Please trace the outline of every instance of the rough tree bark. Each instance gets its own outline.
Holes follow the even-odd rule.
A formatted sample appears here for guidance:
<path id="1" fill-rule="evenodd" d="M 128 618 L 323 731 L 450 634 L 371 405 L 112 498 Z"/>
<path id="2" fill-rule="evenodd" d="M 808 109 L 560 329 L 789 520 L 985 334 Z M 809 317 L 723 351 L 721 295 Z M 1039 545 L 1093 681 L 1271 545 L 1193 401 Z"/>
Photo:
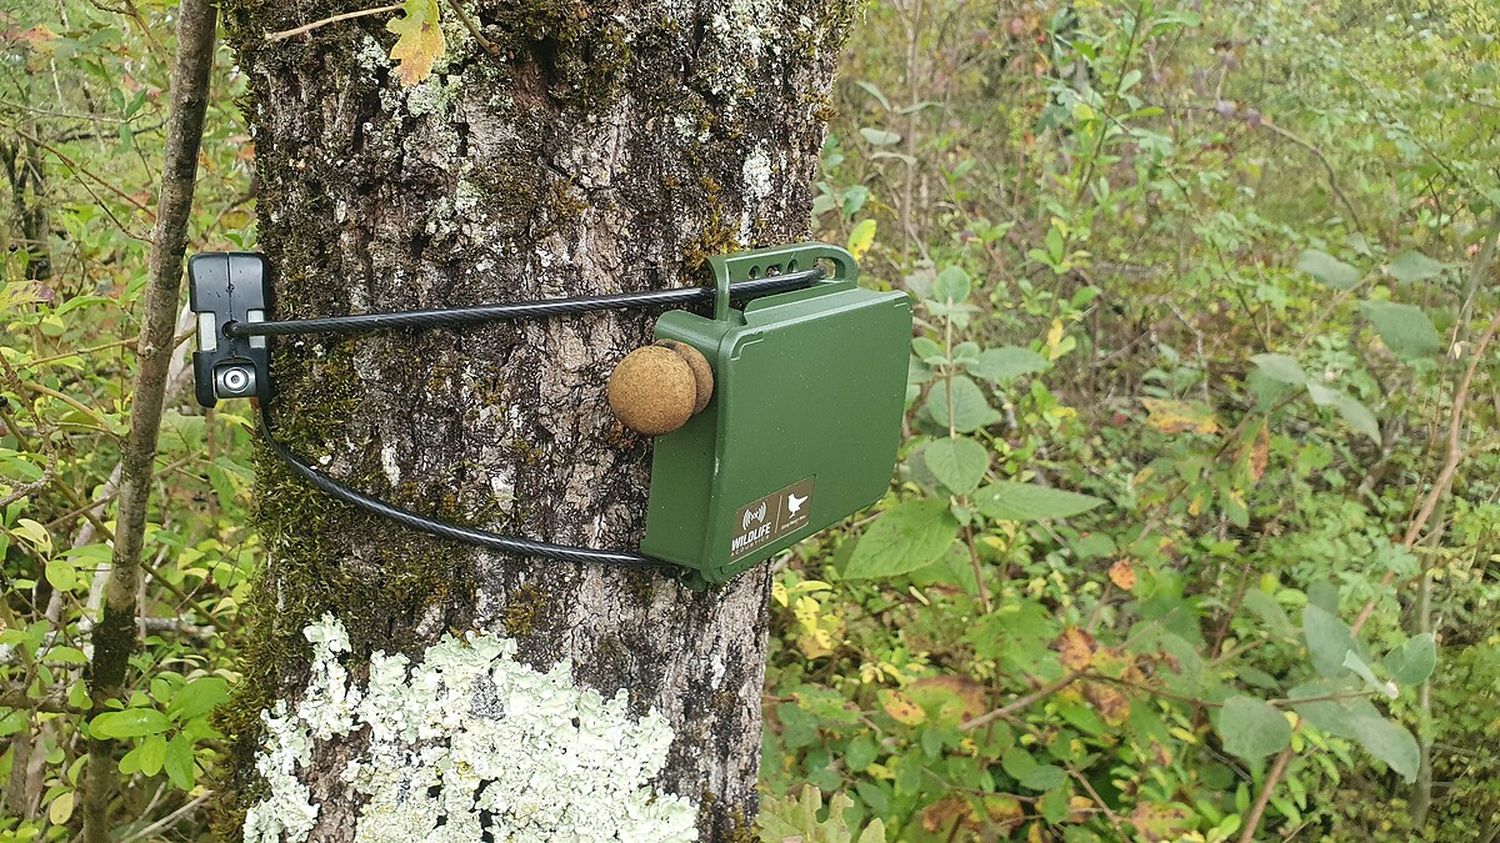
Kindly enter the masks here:
<path id="1" fill-rule="evenodd" d="M 428 80 L 402 88 L 388 59 L 387 14 L 336 22 L 291 39 L 265 36 L 357 8 L 341 4 L 225 1 L 225 25 L 251 83 L 246 109 L 257 151 L 260 244 L 275 270 L 279 317 L 442 306 L 701 284 L 706 255 L 803 238 L 835 65 L 855 0 L 673 0 L 484 2 L 463 7 L 494 49 L 481 49 L 462 20 L 443 4 L 447 51 Z M 703 594 L 659 573 L 515 558 L 442 542 L 357 513 L 307 488 L 268 456 L 260 460 L 259 519 L 271 560 L 257 589 L 246 682 L 222 723 L 236 747 L 224 819 L 255 839 L 414 840 L 443 828 L 455 839 L 549 839 L 549 833 L 595 839 L 673 839 L 660 818 L 625 823 L 589 792 L 562 793 L 566 806 L 550 803 L 549 787 L 582 788 L 592 779 L 576 771 L 556 779 L 532 768 L 573 757 L 573 741 L 506 746 L 437 774 L 421 762 L 480 729 L 464 717 L 516 718 L 520 697 L 485 708 L 490 679 L 465 687 L 458 714 L 419 737 L 372 746 L 381 721 L 370 701 L 434 680 L 424 666 L 455 657 L 442 638 L 472 632 L 471 651 L 517 645 L 493 660 L 495 681 L 529 681 L 561 664 L 574 732 L 588 733 L 598 719 L 627 767 L 648 724 L 669 728 L 663 763 L 646 762 L 637 813 L 681 808 L 699 840 L 741 840 L 754 816 L 768 580 L 764 567 Z M 651 314 L 606 315 L 336 340 L 279 341 L 274 356 L 278 436 L 333 475 L 418 511 L 541 539 L 599 547 L 633 547 L 642 535 L 651 443 L 620 428 L 603 399 L 611 366 L 649 337 Z M 473 772 L 479 762 L 531 770 L 531 783 L 497 803 L 505 774 Z M 628 699 L 623 719 L 593 715 L 588 693 Z M 407 657 L 411 674 L 381 678 L 382 652 Z"/>

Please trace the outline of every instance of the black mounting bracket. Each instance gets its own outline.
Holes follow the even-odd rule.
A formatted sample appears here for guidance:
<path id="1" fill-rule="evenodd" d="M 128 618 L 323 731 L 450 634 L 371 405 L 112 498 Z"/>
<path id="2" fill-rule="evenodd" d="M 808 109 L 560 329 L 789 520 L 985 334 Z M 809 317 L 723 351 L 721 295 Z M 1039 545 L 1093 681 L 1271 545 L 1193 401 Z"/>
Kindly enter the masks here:
<path id="1" fill-rule="evenodd" d="M 269 315 L 269 266 L 264 256 L 256 253 L 203 253 L 191 258 L 188 265 L 190 307 L 197 316 L 197 350 L 192 354 L 197 401 L 204 407 L 213 407 L 220 398 L 256 397 L 264 402 L 270 399 L 272 392 L 269 370 L 269 356 L 266 336 L 237 336 L 228 330 L 231 325 L 266 321 Z"/>

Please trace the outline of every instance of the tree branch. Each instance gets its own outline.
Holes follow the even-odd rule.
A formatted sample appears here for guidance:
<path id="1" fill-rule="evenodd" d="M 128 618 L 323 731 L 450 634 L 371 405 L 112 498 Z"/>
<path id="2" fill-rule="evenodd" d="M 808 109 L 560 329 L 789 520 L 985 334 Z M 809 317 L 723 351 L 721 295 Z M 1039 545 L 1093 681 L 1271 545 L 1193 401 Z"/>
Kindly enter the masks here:
<path id="1" fill-rule="evenodd" d="M 1464 414 L 1470 395 L 1474 377 L 1500 327 L 1500 309 L 1498 309 L 1472 352 L 1470 361 L 1455 392 L 1449 427 L 1445 462 L 1417 513 L 1410 523 L 1401 545 L 1408 550 L 1414 547 L 1438 505 L 1452 484 L 1463 456 L 1462 442 Z M 1377 599 L 1373 596 L 1367 600 L 1350 629 L 1357 634 L 1372 613 Z M 1389 586 L 1395 577 L 1395 571 L 1388 571 L 1381 579 L 1381 586 Z M 1419 575 L 1426 576 L 1425 568 Z"/>
<path id="2" fill-rule="evenodd" d="M 1292 749 L 1289 744 L 1277 757 L 1246 819 L 1239 843 L 1253 843 L 1257 831 L 1272 793 L 1282 777 L 1292 754 Z"/>
<path id="3" fill-rule="evenodd" d="M 120 500 L 110 572 L 101 619 L 90 635 L 94 646 L 89 688 L 95 712 L 122 690 L 130 656 L 136 647 L 137 599 L 144 531 L 168 373 L 172 361 L 180 282 L 212 66 L 217 9 L 210 0 L 183 0 L 179 8 L 177 55 L 171 87 L 171 104 L 155 228 L 149 260 L 145 310 L 138 349 L 139 365 L 135 379 L 130 435 L 121 458 Z M 112 839 L 108 811 L 118 781 L 112 761 L 113 741 L 90 739 L 82 804 L 84 840 L 88 843 L 107 843 Z"/>

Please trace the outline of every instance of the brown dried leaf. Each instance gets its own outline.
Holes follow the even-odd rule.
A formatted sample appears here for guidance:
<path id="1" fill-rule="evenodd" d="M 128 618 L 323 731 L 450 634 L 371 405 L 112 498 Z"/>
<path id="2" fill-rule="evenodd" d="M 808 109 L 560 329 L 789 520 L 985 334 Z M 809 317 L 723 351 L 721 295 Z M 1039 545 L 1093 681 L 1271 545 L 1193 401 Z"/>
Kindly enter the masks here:
<path id="1" fill-rule="evenodd" d="M 1096 640 L 1088 633 L 1075 627 L 1065 630 L 1055 642 L 1055 646 L 1061 657 L 1062 662 L 1069 670 L 1081 670 L 1089 667 L 1098 648 Z"/>
<path id="2" fill-rule="evenodd" d="M 1255 442 L 1251 449 L 1247 465 L 1252 483 L 1258 483 L 1267 468 L 1269 457 L 1269 426 L 1263 422 Z"/>
<path id="3" fill-rule="evenodd" d="M 1120 558 L 1110 568 L 1108 573 L 1110 579 L 1116 586 L 1125 591 L 1132 591 L 1136 583 L 1136 576 L 1131 561 L 1126 558 Z"/>
<path id="4" fill-rule="evenodd" d="M 1000 795 L 992 795 L 984 797 L 983 803 L 990 822 L 1000 827 L 999 831 L 1008 833 L 1025 817 L 1025 813 L 1019 801 L 1013 797 Z"/>
<path id="5" fill-rule="evenodd" d="M 1069 821 L 1076 824 L 1086 822 L 1095 809 L 1095 805 L 1090 798 L 1079 795 L 1074 795 L 1069 798 Z"/>
<path id="6" fill-rule="evenodd" d="M 963 798 L 955 796 L 949 796 L 927 806 L 921 813 L 921 824 L 928 833 L 950 833 L 958 826 L 964 828 L 977 828 L 977 818 L 972 809 Z"/>
<path id="7" fill-rule="evenodd" d="M 1128 721 L 1130 710 L 1129 700 L 1123 693 L 1112 685 L 1091 682 L 1086 684 L 1083 689 L 1084 696 L 1109 726 L 1117 727 Z"/>

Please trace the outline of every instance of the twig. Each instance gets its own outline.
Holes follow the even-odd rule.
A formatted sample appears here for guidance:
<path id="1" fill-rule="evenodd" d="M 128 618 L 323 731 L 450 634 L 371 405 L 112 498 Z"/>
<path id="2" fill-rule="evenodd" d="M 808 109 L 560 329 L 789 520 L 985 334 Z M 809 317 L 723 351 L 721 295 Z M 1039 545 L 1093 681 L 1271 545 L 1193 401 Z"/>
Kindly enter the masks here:
<path id="1" fill-rule="evenodd" d="M 290 29 L 267 34 L 266 41 L 273 42 L 284 40 L 304 34 L 330 24 L 347 20 L 400 10 L 404 4 L 396 3 L 388 5 L 343 13 L 322 19 Z"/>
<path id="2" fill-rule="evenodd" d="M 984 571 L 974 543 L 972 524 L 966 524 L 965 529 L 965 536 L 973 573 L 982 607 L 985 613 L 989 614 L 992 610 L 992 601 L 984 580 Z"/>
<path id="3" fill-rule="evenodd" d="M 0 498 L 0 507 L 5 507 L 17 500 L 27 497 L 44 489 L 51 484 L 54 478 L 53 470 L 49 466 L 39 479 L 14 487 L 10 493 Z"/>
<path id="4" fill-rule="evenodd" d="M 1269 120 L 1262 119 L 1260 126 L 1266 128 L 1312 153 L 1322 165 L 1326 172 L 1329 186 L 1348 211 L 1356 231 L 1362 231 L 1364 227 L 1357 211 L 1338 183 L 1335 169 L 1323 152 L 1310 142 Z"/>
<path id="5" fill-rule="evenodd" d="M 72 170 L 87 176 L 128 203 L 147 214 L 149 218 L 155 218 L 155 213 L 141 201 L 130 195 L 96 174 L 50 144 L 17 127 L 12 127 L 12 131 L 24 139 L 51 153 Z"/>
<path id="6" fill-rule="evenodd" d="M 133 841 L 151 839 L 151 836 L 196 810 L 209 798 L 211 794 L 203 794 L 193 799 L 167 815 L 125 838 L 121 843 L 133 843 Z"/>
<path id="7" fill-rule="evenodd" d="M 25 710 L 48 713 L 67 713 L 74 710 L 63 699 L 52 697 L 46 697 L 35 699 L 28 696 L 24 691 L 16 690 L 0 691 L 0 709 Z"/>
<path id="8" fill-rule="evenodd" d="M 1252 843 L 1274 788 L 1283 775 L 1292 754 L 1292 748 L 1289 744 L 1277 757 L 1246 819 L 1239 843 Z"/>
<path id="9" fill-rule="evenodd" d="M 1069 774 L 1081 785 L 1104 814 L 1108 821 L 1122 840 L 1126 838 L 1118 816 L 1107 804 L 1085 776 L 1071 763 L 1067 763 L 1066 768 Z"/>
<path id="10" fill-rule="evenodd" d="M 1411 521 L 1401 545 L 1408 550 L 1415 546 L 1432 515 L 1453 481 L 1463 456 L 1462 439 L 1464 414 L 1475 375 L 1500 327 L 1500 309 L 1498 309 L 1475 347 L 1468 365 L 1455 393 L 1449 428 L 1445 462 L 1416 515 Z M 1351 627 L 1352 632 L 1358 633 L 1373 611 L 1377 598 L 1373 596 L 1367 600 Z M 1396 574 L 1392 569 L 1381 578 L 1381 587 L 1389 586 L 1394 580 Z M 1418 576 L 1426 576 L 1425 569 Z"/>
<path id="11" fill-rule="evenodd" d="M 1021 696 L 1001 707 L 966 721 L 960 725 L 960 731 L 970 731 L 990 723 L 997 719 L 1005 718 L 1060 690 L 1078 680 L 1090 671 L 1085 667 L 1073 671 L 1061 678 L 1041 687 L 1031 693 Z"/>
<path id="12" fill-rule="evenodd" d="M 460 0 L 448 0 L 450 6 L 475 40 L 485 52 L 496 58 L 502 58 L 503 54 L 499 47 L 485 36 L 478 25 L 462 6 Z"/>

